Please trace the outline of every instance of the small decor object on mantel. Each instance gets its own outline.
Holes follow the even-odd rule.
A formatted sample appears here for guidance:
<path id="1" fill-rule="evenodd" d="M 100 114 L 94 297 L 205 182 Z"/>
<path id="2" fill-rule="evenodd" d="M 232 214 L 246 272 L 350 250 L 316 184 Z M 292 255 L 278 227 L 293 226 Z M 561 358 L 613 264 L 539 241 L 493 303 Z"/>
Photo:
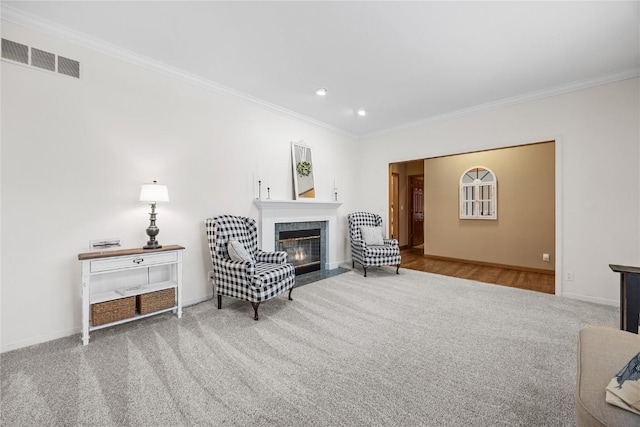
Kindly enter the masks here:
<path id="1" fill-rule="evenodd" d="M 311 148 L 303 144 L 303 140 L 299 142 L 292 142 L 292 151 L 293 173 L 295 199 L 306 198 L 315 198 L 315 191 L 313 173 L 313 166 L 311 152 Z"/>
<path id="2" fill-rule="evenodd" d="M 306 177 L 310 175 L 311 171 L 311 163 L 305 160 L 301 161 L 296 164 L 296 170 L 299 176 L 302 177 Z"/>

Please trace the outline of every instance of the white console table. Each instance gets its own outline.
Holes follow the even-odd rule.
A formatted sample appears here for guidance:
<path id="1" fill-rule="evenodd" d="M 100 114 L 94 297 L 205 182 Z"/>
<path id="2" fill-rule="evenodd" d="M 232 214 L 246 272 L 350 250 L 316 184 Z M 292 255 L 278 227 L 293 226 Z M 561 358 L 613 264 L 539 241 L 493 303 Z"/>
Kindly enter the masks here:
<path id="1" fill-rule="evenodd" d="M 88 344 L 90 331 L 104 328 L 158 314 L 171 311 L 179 318 L 182 316 L 182 258 L 184 247 L 176 245 L 168 245 L 158 249 L 147 250 L 142 248 L 101 252 L 82 253 L 77 256 L 82 264 L 82 341 L 84 345 Z M 90 322 L 90 313 L 91 305 L 165 290 L 175 288 L 175 304 L 171 307 L 145 314 L 136 314 L 128 318 L 94 326 Z M 119 283 L 118 278 L 127 273 L 147 269 L 147 278 L 150 278 L 149 269 L 163 266 L 169 269 L 169 280 L 150 282 L 133 286 L 127 286 Z M 92 279 L 99 275 L 110 275 L 114 277 L 112 284 L 99 290 L 92 289 Z"/>

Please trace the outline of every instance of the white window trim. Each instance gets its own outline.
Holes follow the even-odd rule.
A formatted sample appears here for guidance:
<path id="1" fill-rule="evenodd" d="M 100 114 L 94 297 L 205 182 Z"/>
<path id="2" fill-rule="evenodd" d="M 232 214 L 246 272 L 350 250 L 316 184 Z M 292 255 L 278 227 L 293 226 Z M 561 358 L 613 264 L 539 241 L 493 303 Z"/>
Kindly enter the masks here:
<path id="1" fill-rule="evenodd" d="M 482 166 L 474 166 L 464 171 L 460 177 L 459 188 L 459 219 L 466 219 L 497 220 L 497 209 L 498 205 L 497 192 L 497 179 L 495 173 L 489 168 Z M 489 172 L 494 179 L 490 181 L 482 181 L 478 179 L 470 183 L 462 181 L 467 173 L 477 169 L 483 169 Z M 485 192 L 479 190 L 483 187 L 488 187 L 489 195 L 489 199 L 480 199 L 478 195 Z M 485 210 L 480 208 L 483 203 L 489 203 L 489 214 L 480 214 Z M 471 213 L 468 213 L 468 209 L 464 209 L 469 205 L 471 206 Z M 472 197 L 467 198 L 469 195 L 469 189 Z"/>

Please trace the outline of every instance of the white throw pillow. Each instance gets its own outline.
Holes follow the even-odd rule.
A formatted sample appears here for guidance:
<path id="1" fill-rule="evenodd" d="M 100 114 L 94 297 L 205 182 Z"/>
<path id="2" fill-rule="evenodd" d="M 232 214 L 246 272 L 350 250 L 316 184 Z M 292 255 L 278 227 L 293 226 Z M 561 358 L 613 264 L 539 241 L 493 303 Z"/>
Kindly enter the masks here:
<path id="1" fill-rule="evenodd" d="M 227 245 L 227 249 L 231 260 L 239 262 L 255 262 L 251 255 L 247 251 L 246 249 L 241 243 L 234 239 L 230 239 Z"/>
<path id="2" fill-rule="evenodd" d="M 367 245 L 379 246 L 384 245 L 383 236 L 383 231 L 381 226 L 364 226 L 360 227 L 362 238 Z"/>

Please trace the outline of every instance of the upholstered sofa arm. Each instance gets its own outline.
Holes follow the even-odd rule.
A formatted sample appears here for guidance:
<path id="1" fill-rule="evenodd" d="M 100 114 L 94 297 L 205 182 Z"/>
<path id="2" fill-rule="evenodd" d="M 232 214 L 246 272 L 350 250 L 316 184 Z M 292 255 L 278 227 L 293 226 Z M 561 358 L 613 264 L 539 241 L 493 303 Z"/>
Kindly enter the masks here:
<path id="1" fill-rule="evenodd" d="M 364 240 L 360 239 L 355 239 L 352 241 L 354 246 L 363 250 L 367 247 L 367 245 Z M 384 238 L 383 241 L 385 246 L 399 247 L 399 243 L 398 240 L 394 239 L 388 239 Z"/>
<path id="2" fill-rule="evenodd" d="M 384 244 L 388 246 L 399 247 L 399 243 L 397 239 L 382 239 L 384 240 Z"/>
<path id="3" fill-rule="evenodd" d="M 352 247 L 358 248 L 359 249 L 364 250 L 367 246 L 364 240 L 360 239 L 353 239 L 352 242 Z"/>
<path id="4" fill-rule="evenodd" d="M 283 251 L 269 252 L 265 252 L 258 250 L 255 255 L 256 261 L 259 262 L 281 264 L 287 263 L 287 252 Z"/>
<path id="5" fill-rule="evenodd" d="M 252 277 L 255 273 L 255 264 L 251 262 L 243 262 L 235 261 L 218 257 L 213 258 L 214 269 L 214 273 L 217 280 L 223 280 L 231 275 L 235 276 L 240 275 L 244 277 Z"/>

